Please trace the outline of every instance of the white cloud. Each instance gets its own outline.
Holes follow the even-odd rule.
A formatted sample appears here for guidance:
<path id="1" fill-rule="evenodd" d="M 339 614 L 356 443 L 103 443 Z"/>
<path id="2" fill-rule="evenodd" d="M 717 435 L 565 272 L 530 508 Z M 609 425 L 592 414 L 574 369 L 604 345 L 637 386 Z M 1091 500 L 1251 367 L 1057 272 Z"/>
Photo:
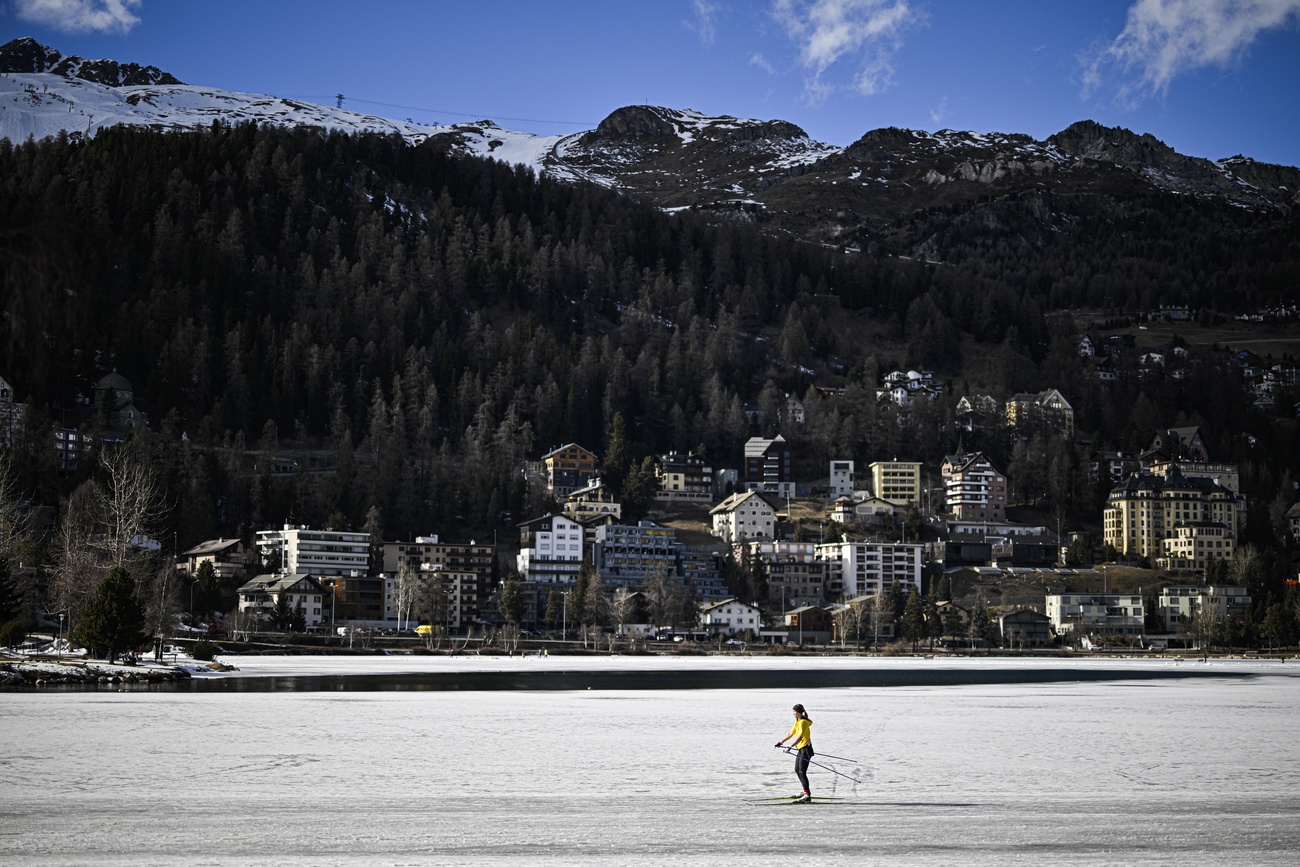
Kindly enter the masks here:
<path id="1" fill-rule="evenodd" d="M 721 8 L 719 4 L 708 0 L 692 0 L 691 5 L 694 17 L 683 22 L 684 27 L 696 34 L 705 46 L 711 46 L 716 39 L 716 30 L 715 17 Z"/>
<path id="2" fill-rule="evenodd" d="M 939 127 L 947 116 L 948 100 L 948 96 L 943 96 L 937 108 L 933 108 L 929 112 L 931 118 L 936 127 Z"/>
<path id="3" fill-rule="evenodd" d="M 892 84 L 894 72 L 893 57 L 902 45 L 902 33 L 923 19 L 923 15 L 913 7 L 910 0 L 775 0 L 772 15 L 799 48 L 800 62 L 811 73 L 805 83 L 809 100 L 819 103 L 840 87 L 830 71 L 842 62 L 855 68 L 851 87 L 864 95 L 874 95 Z"/>
<path id="4" fill-rule="evenodd" d="M 749 59 L 749 64 L 757 67 L 765 71 L 771 75 L 777 74 L 775 69 L 761 53 L 756 53 Z"/>
<path id="5" fill-rule="evenodd" d="M 14 0 L 17 17 L 25 22 L 65 32 L 74 33 L 93 31 L 128 33 L 141 19 L 131 11 L 140 7 L 142 0 Z"/>
<path id="6" fill-rule="evenodd" d="M 1125 28 L 1114 41 L 1097 47 L 1082 59 L 1085 97 L 1114 81 L 1118 101 L 1134 105 L 1143 97 L 1166 93 L 1175 77 L 1206 66 L 1224 68 L 1241 61 L 1262 31 L 1283 27 L 1300 20 L 1300 0 L 1138 0 L 1130 7 Z"/>

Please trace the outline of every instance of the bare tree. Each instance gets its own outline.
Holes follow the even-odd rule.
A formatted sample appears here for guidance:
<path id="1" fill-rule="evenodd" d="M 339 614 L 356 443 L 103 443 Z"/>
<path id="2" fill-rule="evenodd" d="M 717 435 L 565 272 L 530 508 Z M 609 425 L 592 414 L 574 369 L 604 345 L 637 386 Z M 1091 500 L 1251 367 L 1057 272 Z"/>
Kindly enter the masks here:
<path id="1" fill-rule="evenodd" d="M 664 626 L 676 626 L 680 618 L 682 587 L 673 575 L 667 573 L 660 567 L 656 567 L 647 577 L 645 584 L 645 591 L 649 601 L 650 616 L 656 628 Z"/>
<path id="2" fill-rule="evenodd" d="M 1223 618 L 1219 609 L 1207 598 L 1203 598 L 1202 603 L 1192 615 L 1191 629 L 1196 641 L 1203 650 L 1207 650 L 1221 642 L 1223 629 Z"/>
<path id="3" fill-rule="evenodd" d="M 73 492 L 63 513 L 56 536 L 57 562 L 50 587 L 59 608 L 67 610 L 72 621 L 76 621 L 82 608 L 111 566 L 123 566 L 136 573 L 146 554 L 142 544 L 147 535 L 156 531 L 166 517 L 167 507 L 162 487 L 151 472 L 129 446 L 103 447 L 100 452 L 98 476 L 84 483 Z M 140 582 L 143 602 L 157 605 L 159 618 L 166 615 L 169 578 L 162 578 L 161 588 L 155 587 L 155 571 L 149 571 L 148 580 Z"/>
<path id="4" fill-rule="evenodd" d="M 1239 585 L 1245 587 L 1251 587 L 1258 583 L 1260 571 L 1262 567 L 1262 559 L 1260 550 L 1253 545 L 1247 544 L 1240 547 L 1235 553 L 1228 566 L 1230 576 Z"/>
<path id="5" fill-rule="evenodd" d="M 0 556 L 12 561 L 15 555 L 31 539 L 33 527 L 32 513 L 25 503 L 18 486 L 17 473 L 13 466 L 10 453 L 6 450 L 0 453 Z"/>
<path id="6" fill-rule="evenodd" d="M 230 629 L 230 637 L 234 640 L 250 641 L 253 634 L 257 629 L 259 618 L 252 610 L 236 608 L 225 616 L 224 621 Z"/>
<path id="7" fill-rule="evenodd" d="M 113 565 L 127 565 L 132 553 L 146 535 L 155 531 L 167 514 L 167 506 L 163 488 L 150 469 L 143 464 L 128 447 L 116 448 L 102 448 L 100 455 L 100 467 L 103 481 L 99 488 L 102 534 L 101 546 L 108 552 Z"/>
<path id="8" fill-rule="evenodd" d="M 416 602 L 419 586 L 419 577 L 416 571 L 404 558 L 399 567 L 394 583 L 394 605 L 397 610 L 401 630 L 407 629 Z"/>
<path id="9" fill-rule="evenodd" d="M 611 607 L 611 613 L 614 621 L 617 626 L 617 633 L 621 635 L 629 619 L 634 615 L 636 606 L 633 592 L 627 586 L 621 586 L 615 591 Z"/>

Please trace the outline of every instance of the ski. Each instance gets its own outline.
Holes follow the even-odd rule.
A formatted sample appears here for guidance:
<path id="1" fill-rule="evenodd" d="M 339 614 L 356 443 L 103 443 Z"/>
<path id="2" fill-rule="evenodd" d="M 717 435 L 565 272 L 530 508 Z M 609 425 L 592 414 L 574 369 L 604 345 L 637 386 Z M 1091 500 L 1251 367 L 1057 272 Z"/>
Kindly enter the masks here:
<path id="1" fill-rule="evenodd" d="M 747 802 L 754 803 L 760 803 L 799 802 L 803 795 L 798 796 L 777 797 L 767 798 L 743 799 Z M 813 796 L 811 800 L 814 802 L 821 801 L 827 801 L 844 800 L 844 797 L 820 796 Z"/>

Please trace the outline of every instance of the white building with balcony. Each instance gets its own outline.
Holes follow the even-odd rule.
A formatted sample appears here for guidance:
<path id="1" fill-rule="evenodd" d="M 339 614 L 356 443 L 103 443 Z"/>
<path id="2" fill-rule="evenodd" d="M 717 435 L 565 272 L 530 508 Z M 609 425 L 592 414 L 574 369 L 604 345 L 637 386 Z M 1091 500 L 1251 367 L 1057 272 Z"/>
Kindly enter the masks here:
<path id="1" fill-rule="evenodd" d="M 1050 594 L 1045 597 L 1046 614 L 1055 632 L 1060 635 L 1076 627 L 1089 634 L 1141 635 L 1144 631 L 1144 604 L 1141 594 L 1099 593 L 1071 593 L 1067 594 Z"/>
<path id="2" fill-rule="evenodd" d="M 1252 600 L 1243 587 L 1232 585 L 1203 585 L 1199 586 L 1174 586 L 1163 588 L 1158 599 L 1161 617 L 1167 631 L 1172 632 L 1178 631 L 1180 624 L 1192 624 L 1200 611 L 1211 610 L 1216 621 L 1221 622 L 1231 619 L 1244 619 L 1248 613 Z"/>
<path id="3" fill-rule="evenodd" d="M 877 543 L 847 541 L 817 545 L 816 557 L 828 566 L 824 577 L 826 598 L 850 599 L 861 596 L 886 593 L 897 584 L 906 592 L 920 592 L 923 546 L 915 544 Z"/>
<path id="4" fill-rule="evenodd" d="M 302 573 L 320 577 L 347 577 L 367 574 L 369 570 L 370 548 L 370 535 L 364 532 L 310 529 L 304 526 L 295 527 L 287 524 L 280 530 L 260 531 L 256 533 L 256 546 L 263 559 L 278 553 L 281 558 L 280 571 L 286 573 Z"/>
<path id="5" fill-rule="evenodd" d="M 549 515 L 520 524 L 520 551 L 516 559 L 517 569 L 524 581 L 543 583 L 570 583 L 575 581 L 583 560 L 584 532 L 581 524 L 563 515 Z"/>

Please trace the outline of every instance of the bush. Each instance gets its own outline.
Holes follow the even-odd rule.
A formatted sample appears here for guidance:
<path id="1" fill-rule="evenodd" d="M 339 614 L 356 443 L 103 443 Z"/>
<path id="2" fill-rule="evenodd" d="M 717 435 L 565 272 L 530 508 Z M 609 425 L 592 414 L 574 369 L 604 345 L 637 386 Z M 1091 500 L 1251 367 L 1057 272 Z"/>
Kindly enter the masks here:
<path id="1" fill-rule="evenodd" d="M 23 643 L 27 638 L 27 630 L 23 621 L 16 618 L 7 622 L 0 626 L 0 646 L 9 647 Z"/>
<path id="2" fill-rule="evenodd" d="M 200 661 L 213 661 L 217 652 L 217 647 L 211 642 L 206 639 L 199 639 L 190 647 L 190 654 L 193 659 Z"/>

